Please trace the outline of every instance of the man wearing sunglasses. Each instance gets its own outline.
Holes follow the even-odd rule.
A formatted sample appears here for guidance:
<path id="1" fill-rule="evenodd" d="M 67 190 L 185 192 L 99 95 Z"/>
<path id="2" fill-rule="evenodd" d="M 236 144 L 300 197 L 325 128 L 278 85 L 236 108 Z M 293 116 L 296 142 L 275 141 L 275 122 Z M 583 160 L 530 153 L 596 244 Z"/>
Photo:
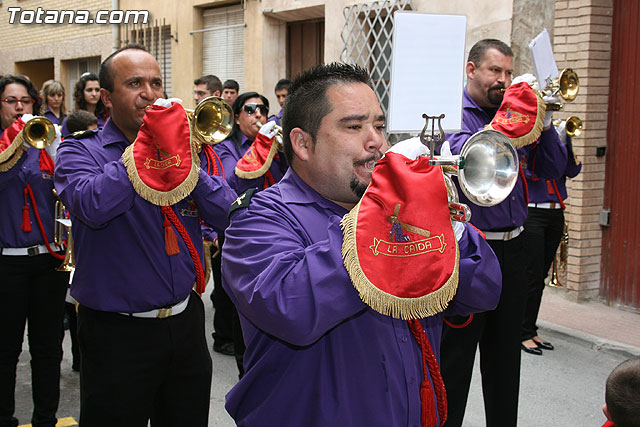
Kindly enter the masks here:
<path id="1" fill-rule="evenodd" d="M 222 142 L 213 147 L 220 158 L 224 171 L 224 175 L 231 187 L 240 195 L 251 188 L 261 190 L 279 181 L 287 170 L 287 165 L 283 155 L 276 156 L 268 170 L 263 176 L 253 179 L 244 179 L 237 176 L 235 172 L 237 163 L 250 148 L 261 128 L 268 120 L 269 102 L 264 96 L 256 92 L 247 92 L 238 96 L 232 106 L 235 119 L 234 126 L 229 136 Z M 240 376 L 244 375 L 243 364 L 244 344 L 238 318 L 233 305 L 220 283 L 216 283 L 211 297 L 216 310 L 214 316 L 214 351 L 225 354 L 234 353 L 236 358 Z M 212 269 L 219 269 L 220 263 L 220 257 L 212 258 Z M 224 241 L 224 235 L 218 230 L 217 246 L 221 248 Z"/>
<path id="2" fill-rule="evenodd" d="M 55 271 L 64 257 L 61 249 L 53 243 L 54 225 L 53 162 L 47 151 L 30 148 L 26 143 L 16 149 L 20 156 L 14 164 L 11 159 L 0 161 L 0 253 L 0 275 L 2 282 L 0 298 L 7 303 L 0 312 L 0 419 L 1 426 L 22 424 L 14 417 L 15 401 L 16 367 L 21 350 L 26 325 L 28 325 L 28 335 L 34 408 L 31 423 L 35 426 L 55 426 L 59 400 L 60 364 L 62 357 L 62 347 L 60 339 L 64 309 L 64 301 L 69 278 L 68 273 Z M 0 78 L 0 154 L 7 154 L 21 123 L 16 121 L 20 116 L 26 123 L 28 116 L 40 110 L 40 99 L 33 84 L 22 76 L 9 76 Z"/>

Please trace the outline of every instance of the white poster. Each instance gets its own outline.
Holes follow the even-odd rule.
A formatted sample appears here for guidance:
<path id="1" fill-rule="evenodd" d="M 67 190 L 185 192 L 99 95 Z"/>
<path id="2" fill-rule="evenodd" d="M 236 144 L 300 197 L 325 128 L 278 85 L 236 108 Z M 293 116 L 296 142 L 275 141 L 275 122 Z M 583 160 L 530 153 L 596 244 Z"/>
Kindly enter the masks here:
<path id="1" fill-rule="evenodd" d="M 426 14 L 411 12 L 399 11 L 394 14 L 394 27 L 389 112 L 387 127 L 389 133 L 416 133 L 421 131 L 425 124 L 424 113 L 430 116 L 445 114 L 442 124 L 445 131 L 452 132 L 461 130 L 463 85 L 465 64 L 464 52 L 467 16 Z"/>
<path id="2" fill-rule="evenodd" d="M 557 66 L 554 57 L 550 37 L 548 31 L 545 29 L 529 43 L 529 47 L 533 60 L 535 72 L 540 88 L 542 89 L 549 85 L 549 83 L 559 75 Z"/>

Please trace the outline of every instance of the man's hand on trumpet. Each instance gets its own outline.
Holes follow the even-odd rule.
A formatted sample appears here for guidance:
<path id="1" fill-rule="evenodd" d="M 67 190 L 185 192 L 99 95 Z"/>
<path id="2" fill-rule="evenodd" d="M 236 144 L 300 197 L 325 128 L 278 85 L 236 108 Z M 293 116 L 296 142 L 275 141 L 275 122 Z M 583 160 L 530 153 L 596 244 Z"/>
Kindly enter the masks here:
<path id="1" fill-rule="evenodd" d="M 279 133 L 280 129 L 274 121 L 271 121 L 261 126 L 256 139 L 261 138 L 263 141 L 266 137 L 266 143 L 271 144 L 273 140 L 277 141 L 279 150 L 281 150 L 283 146 L 282 136 Z"/>

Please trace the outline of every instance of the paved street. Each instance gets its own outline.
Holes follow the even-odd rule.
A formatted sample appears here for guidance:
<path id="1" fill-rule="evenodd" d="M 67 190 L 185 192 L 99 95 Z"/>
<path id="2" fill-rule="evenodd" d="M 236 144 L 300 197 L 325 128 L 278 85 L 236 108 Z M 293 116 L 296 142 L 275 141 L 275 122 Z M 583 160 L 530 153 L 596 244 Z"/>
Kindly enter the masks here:
<path id="1" fill-rule="evenodd" d="M 556 346 L 556 351 L 546 351 L 543 356 L 523 355 L 520 403 L 520 427 L 535 427 L 545 425 L 552 425 L 564 427 L 599 427 L 605 422 L 601 409 L 604 399 L 604 383 L 610 371 L 619 363 L 629 357 L 629 353 L 596 347 L 592 343 L 558 332 L 544 329 L 541 334 Z M 224 409 L 224 395 L 236 381 L 237 371 L 234 358 L 213 353 L 214 371 L 211 401 L 210 427 L 227 427 L 235 425 Z M 79 375 L 71 370 L 70 352 L 68 334 L 65 340 L 65 354 L 62 366 L 61 399 L 58 417 L 65 420 L 64 425 L 76 425 L 68 417 L 78 420 L 79 411 Z M 30 384 L 29 357 L 26 348 L 21 356 L 18 374 L 18 385 L 16 394 L 17 416 L 23 425 L 29 422 L 32 410 Z M 484 427 L 484 419 L 479 372 L 476 367 L 464 427 Z M 207 294 L 205 301 L 208 312 L 207 326 L 211 330 L 211 303 Z"/>

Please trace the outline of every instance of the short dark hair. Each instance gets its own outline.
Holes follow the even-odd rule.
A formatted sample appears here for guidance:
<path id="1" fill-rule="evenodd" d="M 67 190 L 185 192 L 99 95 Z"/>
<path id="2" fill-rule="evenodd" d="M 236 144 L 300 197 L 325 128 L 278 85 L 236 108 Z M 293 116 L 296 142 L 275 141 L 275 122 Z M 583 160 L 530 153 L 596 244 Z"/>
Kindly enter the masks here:
<path id="1" fill-rule="evenodd" d="M 606 382 L 605 399 L 611 420 L 617 427 L 632 427 L 637 426 L 640 419 L 640 357 L 636 357 L 627 360 L 618 365 L 611 373 Z"/>
<path id="2" fill-rule="evenodd" d="M 194 81 L 194 85 L 198 85 L 205 84 L 207 85 L 207 90 L 212 94 L 218 91 L 222 92 L 222 82 L 217 76 L 209 74 L 211 75 L 205 75 L 195 80 Z"/>
<path id="3" fill-rule="evenodd" d="M 223 89 L 233 89 L 237 92 L 239 92 L 239 86 L 238 82 L 232 79 L 229 79 L 225 81 L 223 85 Z"/>
<path id="4" fill-rule="evenodd" d="M 334 85 L 348 83 L 364 83 L 373 89 L 369 73 L 364 68 L 354 65 L 339 63 L 330 63 L 316 66 L 298 75 L 291 84 L 287 101 L 284 106 L 283 119 L 284 153 L 287 161 L 291 166 L 294 155 L 289 135 L 293 128 L 300 128 L 311 135 L 314 144 L 321 121 L 331 111 L 332 107 L 326 95 L 328 88 Z"/>
<path id="5" fill-rule="evenodd" d="M 285 90 L 289 91 L 291 86 L 291 84 L 290 80 L 286 79 L 280 79 L 277 83 L 275 87 L 274 91 Z"/>
<path id="6" fill-rule="evenodd" d="M 467 62 L 473 62 L 476 66 L 480 66 L 487 50 L 492 48 L 497 50 L 504 55 L 512 57 L 514 56 L 512 49 L 505 43 L 497 39 L 483 39 L 474 44 L 469 53 Z"/>
<path id="7" fill-rule="evenodd" d="M 114 74 L 111 68 L 111 63 L 113 58 L 120 53 L 126 50 L 140 50 L 148 52 L 144 46 L 137 44 L 128 44 L 115 51 L 111 54 L 101 63 L 99 71 L 99 81 L 100 87 L 105 89 L 109 91 L 109 92 L 113 92 L 114 88 Z"/>
<path id="8" fill-rule="evenodd" d="M 68 115 L 66 121 L 66 126 L 69 134 L 73 134 L 73 133 L 78 131 L 87 130 L 89 126 L 96 124 L 97 126 L 97 117 L 93 114 L 85 110 L 77 110 Z"/>
<path id="9" fill-rule="evenodd" d="M 267 98 L 260 94 L 256 92 L 246 92 L 239 95 L 235 100 L 232 105 L 232 109 L 235 117 L 239 116 L 242 108 L 248 99 L 256 97 L 260 98 L 264 105 L 269 109 L 269 102 Z M 228 138 L 234 140 L 232 141 L 237 141 L 241 133 L 239 126 L 234 119 L 234 124 Z M 265 123 L 261 123 L 264 125 L 266 122 L 266 116 L 265 118 Z"/>
<path id="10" fill-rule="evenodd" d="M 0 80 L 0 96 L 3 93 L 7 85 L 15 83 L 22 85 L 26 88 L 29 96 L 35 100 L 32 110 L 32 115 L 38 115 L 41 109 L 42 101 L 39 95 L 37 90 L 31 81 L 19 75 L 4 75 Z M 1 105 L 3 103 L 0 103 L 0 108 L 2 108 Z"/>

